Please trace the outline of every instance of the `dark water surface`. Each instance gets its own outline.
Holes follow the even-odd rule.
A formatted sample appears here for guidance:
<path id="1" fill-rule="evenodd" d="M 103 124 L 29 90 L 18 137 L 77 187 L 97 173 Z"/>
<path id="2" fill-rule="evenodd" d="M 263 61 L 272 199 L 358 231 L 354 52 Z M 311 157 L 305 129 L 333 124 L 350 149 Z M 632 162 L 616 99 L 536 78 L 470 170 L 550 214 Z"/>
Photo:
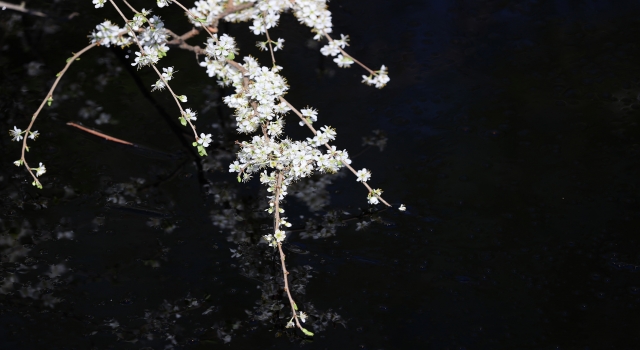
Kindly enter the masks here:
<path id="1" fill-rule="evenodd" d="M 119 49 L 94 48 L 71 68 L 35 128 L 43 134 L 33 145 L 28 160 L 47 164 L 43 190 L 33 189 L 26 173 L 10 164 L 19 157 L 19 146 L 7 136 L 14 124 L 23 129 L 66 59 L 86 45 L 88 32 L 103 18 L 118 19 L 112 9 L 95 10 L 88 1 L 31 1 L 27 5 L 53 15 L 53 20 L 0 11 L 0 201 L 0 349 L 204 349 L 224 347 L 242 349 L 636 349 L 640 340 L 640 207 L 639 201 L 640 5 L 637 1 L 331 1 L 335 32 L 351 35 L 350 54 L 376 69 L 383 63 L 389 67 L 391 83 L 381 91 L 360 84 L 362 69 L 339 69 L 307 42 L 312 35 L 287 15 L 272 36 L 286 38 L 285 51 L 276 55 L 292 88 L 287 98 L 297 107 L 318 107 L 320 125 L 329 124 L 338 130 L 337 146 L 351 151 L 356 169 L 372 169 L 371 185 L 396 206 L 404 202 L 409 210 L 370 211 L 366 204 L 366 190 L 345 173 L 300 183 L 285 205 L 294 230 L 287 240 L 286 251 L 297 303 L 312 315 L 308 327 L 317 333 L 312 340 L 283 328 L 290 312 L 281 293 L 279 265 L 273 251 L 259 241 L 271 223 L 264 212 L 266 192 L 255 181 L 239 185 L 227 169 L 235 154 L 234 141 L 245 139 L 231 127 L 230 111 L 219 106 L 221 92 L 189 53 L 173 48 L 159 66 L 176 65 L 175 87 L 199 113 L 198 131 L 214 134 L 215 142 L 206 159 L 194 157 L 188 134 L 177 123 L 178 113 L 167 93 L 147 93 L 155 79 L 150 69 L 132 70 Z M 250 53 L 266 64 L 269 56 L 256 50 L 245 24 L 220 28 L 239 37 L 241 55 Z M 72 120 L 145 147 L 131 148 L 103 141 L 66 125 Z M 178 34 L 190 30 L 183 17 L 156 10 Z M 382 132 L 388 140 L 385 149 L 363 146 L 363 136 L 380 141 Z M 309 137 L 292 118 L 287 130 L 297 137 Z M 74 11 L 81 14 L 70 20 L 63 19 Z M 135 2 L 140 9 L 155 2 Z"/>

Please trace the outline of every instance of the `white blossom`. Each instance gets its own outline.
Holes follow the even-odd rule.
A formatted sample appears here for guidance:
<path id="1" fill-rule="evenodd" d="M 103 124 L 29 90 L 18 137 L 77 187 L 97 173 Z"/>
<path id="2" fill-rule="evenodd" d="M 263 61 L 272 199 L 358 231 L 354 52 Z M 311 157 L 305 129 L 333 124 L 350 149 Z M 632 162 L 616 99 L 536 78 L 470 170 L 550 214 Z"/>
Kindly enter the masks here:
<path id="1" fill-rule="evenodd" d="M 211 142 L 212 142 L 212 136 L 211 134 L 207 134 L 201 133 L 200 137 L 197 142 L 203 146 L 204 147 L 208 147 Z"/>
<path id="2" fill-rule="evenodd" d="M 46 173 L 46 169 L 44 165 L 43 165 L 41 161 L 38 168 L 33 168 L 30 170 L 36 170 L 36 176 L 38 177 Z"/>
<path id="3" fill-rule="evenodd" d="M 362 182 L 365 183 L 369 180 L 371 176 L 371 172 L 365 168 L 364 168 L 356 172 L 357 180 L 358 182 Z"/>
<path id="4" fill-rule="evenodd" d="M 14 128 L 13 130 L 9 130 L 9 133 L 12 138 L 12 141 L 20 141 L 23 139 L 22 130 L 14 126 Z"/>
<path id="5" fill-rule="evenodd" d="M 185 109 L 183 114 L 182 115 L 183 118 L 190 121 L 194 121 L 197 120 L 197 116 L 196 118 L 197 113 L 188 108 L 186 109 Z"/>
<path id="6" fill-rule="evenodd" d="M 342 68 L 347 67 L 347 68 L 351 66 L 350 65 L 354 63 L 353 59 L 352 59 L 349 57 L 344 56 L 341 54 L 339 54 L 333 61 L 338 64 L 338 66 Z"/>

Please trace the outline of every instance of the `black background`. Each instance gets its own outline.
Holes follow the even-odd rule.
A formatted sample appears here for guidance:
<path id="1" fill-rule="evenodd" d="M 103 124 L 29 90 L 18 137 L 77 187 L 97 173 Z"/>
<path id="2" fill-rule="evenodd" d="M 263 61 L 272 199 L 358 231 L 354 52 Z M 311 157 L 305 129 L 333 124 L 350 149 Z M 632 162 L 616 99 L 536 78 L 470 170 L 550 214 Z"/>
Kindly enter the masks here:
<path id="1" fill-rule="evenodd" d="M 183 144 L 191 141 L 176 131 L 178 113 L 167 92 L 146 94 L 155 79 L 150 69 L 134 70 L 120 59 L 127 50 L 95 48 L 71 67 L 54 97 L 54 106 L 43 111 L 34 128 L 42 133 L 27 156 L 32 164 L 45 163 L 44 190 L 33 189 L 25 171 L 10 164 L 19 157 L 19 145 L 7 135 L 14 125 L 24 129 L 66 59 L 86 45 L 88 33 L 105 18 L 121 23 L 112 8 L 96 9 L 88 1 L 30 1 L 27 6 L 50 14 L 53 20 L 1 11 L 0 86 L 0 196 L 3 200 L 0 221 L 0 343 L 4 349 L 166 348 L 230 348 L 395 349 L 488 349 L 511 348 L 560 349 L 633 349 L 638 346 L 640 294 L 638 119 L 640 100 L 639 2 L 635 1 L 331 1 L 335 33 L 351 35 L 350 54 L 376 70 L 383 63 L 389 68 L 390 84 L 381 90 L 361 84 L 361 68 L 340 69 L 308 42 L 313 35 L 288 14 L 271 34 L 286 39 L 284 51 L 275 56 L 292 88 L 286 98 L 299 108 L 311 105 L 319 110 L 319 125 L 329 124 L 338 130 L 336 145 L 354 154 L 354 167 L 372 169 L 371 186 L 384 189 L 384 197 L 396 206 L 405 202 L 408 211 L 388 210 L 367 215 L 366 190 L 349 174 L 331 179 L 323 209 L 311 212 L 301 200 L 291 198 L 285 205 L 295 229 L 304 227 L 306 218 L 320 218 L 330 210 L 346 211 L 346 220 L 333 237 L 314 239 L 291 233 L 287 245 L 289 267 L 311 267 L 306 293 L 295 296 L 299 304 L 337 312 L 346 324 L 330 324 L 310 341 L 282 328 L 283 322 L 259 321 L 245 313 L 261 302 L 260 281 L 246 276 L 241 261 L 229 250 L 256 244 L 270 220 L 260 213 L 266 193 L 256 183 L 238 184 L 227 170 L 234 154 L 233 141 L 245 139 L 230 127 L 230 111 L 215 105 L 215 81 L 204 74 L 191 53 L 172 48 L 159 66 L 176 66 L 175 90 L 190 97 L 187 106 L 199 110 L 198 128 L 217 139 L 208 159 L 201 162 Z M 64 124 L 77 120 L 114 136 L 146 146 L 154 151 L 123 147 L 97 139 Z M 220 26 L 239 39 L 240 56 L 251 53 L 267 65 L 268 55 L 257 51 L 245 24 Z M 118 123 L 99 125 L 78 116 L 87 99 L 95 102 Z M 190 29 L 182 15 L 171 14 L 171 8 L 155 10 L 176 33 Z M 382 129 L 389 139 L 384 151 L 362 147 L 362 138 Z M 310 136 L 292 118 L 286 130 L 296 137 Z M 357 223 L 374 217 L 381 221 L 357 231 Z M 28 75 L 28 62 L 41 63 L 40 74 Z M 186 298 L 196 298 L 202 306 L 188 311 Z M 95 78 L 103 73 L 111 78 L 102 89 Z M 149 327 L 149 312 L 164 320 Z M 223 222 L 211 216 L 226 212 Z"/>

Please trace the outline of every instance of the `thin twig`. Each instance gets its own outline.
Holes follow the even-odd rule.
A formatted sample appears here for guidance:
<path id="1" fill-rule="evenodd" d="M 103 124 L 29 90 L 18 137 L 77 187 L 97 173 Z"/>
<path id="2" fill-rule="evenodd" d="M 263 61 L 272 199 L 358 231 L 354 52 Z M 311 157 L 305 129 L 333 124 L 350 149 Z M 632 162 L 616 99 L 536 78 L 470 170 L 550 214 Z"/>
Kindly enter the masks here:
<path id="1" fill-rule="evenodd" d="M 291 295 L 290 290 L 288 284 L 288 277 L 289 273 L 286 268 L 285 259 L 285 255 L 282 248 L 282 242 L 277 242 L 278 249 L 283 273 L 284 287 L 288 297 L 293 315 L 296 325 L 299 329 L 304 330 L 298 319 L 297 307 Z M 279 198 L 281 191 L 283 176 L 281 171 L 277 171 L 276 179 L 276 183 L 274 193 L 274 205 L 275 209 L 274 222 L 274 232 L 278 232 L 280 224 Z"/>
<path id="2" fill-rule="evenodd" d="M 68 59 L 66 64 L 64 68 L 57 74 L 57 77 L 45 98 L 41 103 L 39 107 L 33 115 L 24 135 L 21 153 L 21 160 L 26 168 L 33 178 L 35 183 L 38 187 L 42 187 L 39 181 L 32 171 L 27 162 L 25 156 L 25 151 L 28 149 L 27 144 L 27 140 L 30 132 L 39 114 L 43 108 L 45 104 L 49 101 L 53 101 L 53 93 L 58 84 L 63 76 L 71 65 L 83 54 L 87 51 L 96 46 L 101 42 L 97 42 L 89 45 L 73 55 L 72 57 Z"/>
<path id="3" fill-rule="evenodd" d="M 2 1 L 0 1 L 0 8 L 4 9 L 8 9 L 25 13 L 41 17 L 47 17 L 47 15 L 46 14 L 39 11 L 30 10 L 25 7 L 25 3 L 24 1 L 19 4 L 21 5 L 17 5 L 9 3 Z"/>
<path id="4" fill-rule="evenodd" d="M 268 42 L 270 52 L 272 60 L 273 65 L 274 67 L 276 66 L 276 62 L 272 45 L 272 42 L 270 38 L 268 30 L 266 28 L 266 24 L 265 27 L 265 31 Z"/>
<path id="5" fill-rule="evenodd" d="M 108 141 L 119 143 L 131 146 L 132 146 L 136 145 L 131 142 L 116 138 L 97 131 L 83 126 L 73 122 L 67 122 L 66 124 L 70 126 L 74 127 L 86 132 L 100 137 L 103 138 Z"/>

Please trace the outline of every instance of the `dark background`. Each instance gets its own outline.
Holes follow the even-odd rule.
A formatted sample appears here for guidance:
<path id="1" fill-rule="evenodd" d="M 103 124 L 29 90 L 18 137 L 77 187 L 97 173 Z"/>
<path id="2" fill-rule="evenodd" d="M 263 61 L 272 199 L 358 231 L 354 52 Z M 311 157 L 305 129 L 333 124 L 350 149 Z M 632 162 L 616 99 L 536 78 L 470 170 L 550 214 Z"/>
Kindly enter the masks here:
<path id="1" fill-rule="evenodd" d="M 159 67 L 176 66 L 175 90 L 190 97 L 187 106 L 199 110 L 198 130 L 214 134 L 215 142 L 206 159 L 195 158 L 168 93 L 148 93 L 155 78 L 150 69 L 132 70 L 121 49 L 94 48 L 71 67 L 55 94 L 53 107 L 44 110 L 34 127 L 43 134 L 32 146 L 28 161 L 47 165 L 43 191 L 32 188 L 27 172 L 10 164 L 19 157 L 19 145 L 7 135 L 14 124 L 23 130 L 67 58 L 87 44 L 87 34 L 105 18 L 121 23 L 112 8 L 96 9 L 87 1 L 28 1 L 27 6 L 51 15 L 48 19 L 6 11 L 0 12 L 0 145 L 0 259 L 0 347 L 4 349 L 100 349 L 229 348 L 394 349 L 635 349 L 640 339 L 639 163 L 640 53 L 640 3 L 636 1 L 331 1 L 335 34 L 350 34 L 350 53 L 373 68 L 388 66 L 392 81 L 382 91 L 361 84 L 361 68 L 340 69 L 309 43 L 311 33 L 286 14 L 271 36 L 285 38 L 285 49 L 275 56 L 291 86 L 287 99 L 299 108 L 309 105 L 319 109 L 319 125 L 329 124 L 338 130 L 337 146 L 351 151 L 355 167 L 372 169 L 370 184 L 396 206 L 405 202 L 407 211 L 369 209 L 365 190 L 350 173 L 301 183 L 284 205 L 294 228 L 286 243 L 287 263 L 299 288 L 295 298 L 312 315 L 308 327 L 317 333 L 311 341 L 283 327 L 289 314 L 288 306 L 268 314 L 269 309 L 285 302 L 279 291 L 278 264 L 271 250 L 259 242 L 271 222 L 263 212 L 266 192 L 255 181 L 239 185 L 227 169 L 234 156 L 234 141 L 247 138 L 234 132 L 228 110 L 219 106 L 219 96 L 227 94 L 197 66 L 192 53 L 172 48 Z M 220 26 L 239 39 L 240 55 L 252 54 L 268 65 L 268 55 L 257 51 L 245 24 Z M 106 142 L 65 125 L 71 120 L 147 147 L 133 148 Z M 171 15 L 171 9 L 156 10 L 178 34 L 191 29 L 182 15 Z M 384 151 L 363 145 L 362 138 L 372 136 L 379 129 L 389 138 Z M 286 130 L 297 137 L 309 137 L 292 116 Z M 111 115 L 110 123 L 96 124 L 100 112 Z M 85 119 L 90 103 L 102 109 Z M 156 3 L 137 1 L 138 8 Z"/>

